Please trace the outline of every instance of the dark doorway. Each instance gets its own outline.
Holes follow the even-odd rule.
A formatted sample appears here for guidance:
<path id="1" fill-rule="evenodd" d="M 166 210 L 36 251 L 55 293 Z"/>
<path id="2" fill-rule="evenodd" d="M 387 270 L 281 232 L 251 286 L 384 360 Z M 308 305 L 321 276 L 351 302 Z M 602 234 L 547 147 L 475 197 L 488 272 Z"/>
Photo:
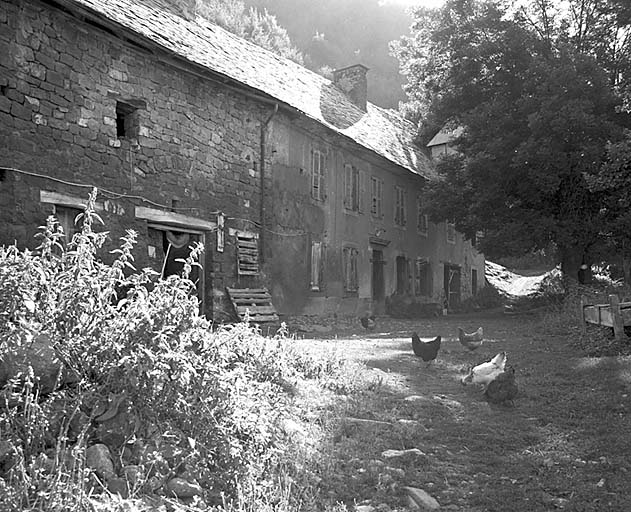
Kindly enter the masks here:
<path id="1" fill-rule="evenodd" d="M 396 261 L 396 293 L 401 295 L 406 293 L 407 291 L 408 276 L 407 275 L 407 262 L 405 256 L 397 256 Z"/>
<path id="2" fill-rule="evenodd" d="M 384 274 L 383 268 L 385 263 L 383 259 L 383 252 L 380 250 L 372 250 L 371 267 L 372 265 L 372 291 L 373 313 L 382 313 L 385 309 L 385 297 Z"/>
<path id="3" fill-rule="evenodd" d="M 181 274 L 183 267 L 183 262 L 177 260 L 184 260 L 190 256 L 191 248 L 196 242 L 204 244 L 204 235 L 200 233 L 178 231 L 172 228 L 153 225 L 148 229 L 148 255 L 154 269 L 164 278 L 176 274 Z M 202 260 L 198 262 L 202 268 L 194 264 L 188 278 L 196 285 L 197 295 L 200 300 L 201 306 L 203 306 L 205 294 L 205 277 L 203 269 L 204 262 L 202 254 Z"/>
<path id="4" fill-rule="evenodd" d="M 444 291 L 448 309 L 452 309 L 460 305 L 461 295 L 461 272 L 460 267 L 456 265 L 444 264 Z"/>

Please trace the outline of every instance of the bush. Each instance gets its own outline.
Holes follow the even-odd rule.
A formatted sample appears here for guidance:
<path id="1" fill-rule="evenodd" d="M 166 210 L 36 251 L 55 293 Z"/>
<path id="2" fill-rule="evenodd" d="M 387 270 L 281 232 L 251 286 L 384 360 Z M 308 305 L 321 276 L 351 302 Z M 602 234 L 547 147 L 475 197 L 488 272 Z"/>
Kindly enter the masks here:
<path id="1" fill-rule="evenodd" d="M 58 378 L 51 389 L 44 389 L 30 365 L 12 374 L 3 387 L 0 409 L 0 510 L 93 510 L 92 496 L 106 489 L 126 495 L 172 498 L 169 485 L 177 476 L 201 491 L 187 501 L 189 507 L 257 499 L 265 492 L 269 501 L 269 476 L 279 464 L 279 450 L 275 448 L 282 434 L 278 425 L 288 407 L 296 378 L 319 378 L 327 388 L 340 372 L 340 363 L 316 361 L 291 349 L 284 329 L 271 339 L 263 338 L 255 328 L 246 323 L 216 329 L 200 315 L 194 285 L 188 277 L 202 249 L 197 245 L 185 262 L 183 274 L 162 279 L 149 268 L 136 272 L 132 251 L 137 236 L 129 230 L 109 265 L 96 258 L 108 234 L 93 230 L 100 218 L 94 213 L 95 190 L 82 217 L 82 230 L 65 245 L 59 224 L 52 216 L 41 230 L 39 246 L 35 252 L 17 250 L 15 246 L 0 249 L 0 349 L 5 363 L 16 359 L 30 339 L 46 339 L 72 378 Z M 113 469 L 106 472 L 88 464 L 86 452 L 95 444 L 105 444 L 111 455 Z"/>

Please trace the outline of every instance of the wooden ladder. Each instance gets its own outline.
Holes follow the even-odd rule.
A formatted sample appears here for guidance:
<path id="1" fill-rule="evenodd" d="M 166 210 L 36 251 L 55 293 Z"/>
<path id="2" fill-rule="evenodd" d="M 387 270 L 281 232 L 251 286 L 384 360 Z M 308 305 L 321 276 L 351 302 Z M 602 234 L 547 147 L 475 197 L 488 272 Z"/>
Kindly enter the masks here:
<path id="1" fill-rule="evenodd" d="M 240 320 L 245 320 L 246 312 L 249 312 L 249 320 L 254 323 L 277 322 L 279 318 L 276 310 L 272 302 L 271 296 L 266 288 L 258 288 L 254 289 L 246 288 L 232 288 L 226 287 L 229 298 Z"/>

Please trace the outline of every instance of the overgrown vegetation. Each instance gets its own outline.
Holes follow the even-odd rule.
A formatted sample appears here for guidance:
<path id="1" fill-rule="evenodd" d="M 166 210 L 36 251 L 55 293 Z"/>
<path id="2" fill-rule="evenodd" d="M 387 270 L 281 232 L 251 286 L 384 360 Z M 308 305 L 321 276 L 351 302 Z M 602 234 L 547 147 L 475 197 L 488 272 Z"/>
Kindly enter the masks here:
<path id="1" fill-rule="evenodd" d="M 134 232 L 125 234 L 111 264 L 105 264 L 97 256 L 108 234 L 94 229 L 100 220 L 94 209 L 95 191 L 81 220 L 83 229 L 65 244 L 59 223 L 51 216 L 41 231 L 39 247 L 34 253 L 14 246 L 0 248 L 0 377 L 5 383 L 0 400 L 0 510 L 161 510 L 166 503 L 171 509 L 202 510 L 208 506 L 231 510 L 299 510 L 318 501 L 313 468 L 304 461 L 318 452 L 318 438 L 327 432 L 321 428 L 309 433 L 309 442 L 295 433 L 309 426 L 286 427 L 290 418 L 297 418 L 296 409 L 315 397 L 326 405 L 320 394 L 331 396 L 358 392 L 372 384 L 359 376 L 357 363 L 344 362 L 332 352 L 315 357 L 296 350 L 285 329 L 268 339 L 247 323 L 216 329 L 199 314 L 193 284 L 188 278 L 202 247 L 195 247 L 184 264 L 183 275 L 161 279 L 153 270 L 133 268 Z M 96 443 L 108 446 L 112 468 L 105 471 L 88 463 L 87 453 Z M 171 484 L 174 478 L 186 481 L 193 495 L 178 500 Z"/>

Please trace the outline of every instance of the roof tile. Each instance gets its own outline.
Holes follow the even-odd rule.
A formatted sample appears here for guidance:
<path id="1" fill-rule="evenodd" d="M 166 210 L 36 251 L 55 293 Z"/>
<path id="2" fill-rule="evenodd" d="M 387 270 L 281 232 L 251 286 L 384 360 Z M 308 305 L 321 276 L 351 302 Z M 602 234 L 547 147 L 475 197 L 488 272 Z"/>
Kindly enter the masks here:
<path id="1" fill-rule="evenodd" d="M 160 0 L 69 0 L 65 3 L 82 6 L 149 40 L 184 59 L 230 78 L 268 95 L 302 112 L 309 117 L 402 167 L 427 178 L 435 176 L 431 162 L 412 142 L 415 131 L 414 125 L 401 117 L 397 112 L 368 103 L 366 112 L 359 109 L 329 80 L 293 62 L 245 40 L 200 17 L 195 20 L 188 20 L 174 14 L 160 4 Z"/>

